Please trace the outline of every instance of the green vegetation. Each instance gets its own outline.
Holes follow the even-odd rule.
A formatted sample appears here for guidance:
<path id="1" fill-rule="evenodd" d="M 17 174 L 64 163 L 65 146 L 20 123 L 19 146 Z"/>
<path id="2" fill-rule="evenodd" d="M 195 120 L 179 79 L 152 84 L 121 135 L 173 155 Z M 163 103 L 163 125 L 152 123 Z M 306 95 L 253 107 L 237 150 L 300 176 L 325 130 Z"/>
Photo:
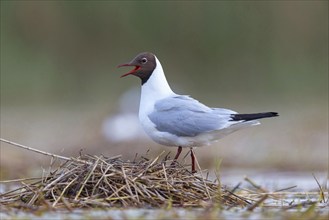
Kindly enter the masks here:
<path id="1" fill-rule="evenodd" d="M 177 1 L 143 1 L 139 2 L 129 1 L 72 1 L 45 1 L 1 1 L 1 105 L 37 103 L 67 103 L 116 101 L 116 96 L 129 87 L 128 81 L 118 83 L 119 71 L 115 68 L 118 64 L 129 60 L 136 54 L 143 51 L 151 51 L 158 55 L 171 82 L 189 92 L 197 91 L 202 98 L 212 101 L 227 102 L 230 97 L 236 100 L 244 99 L 243 94 L 252 102 L 269 99 L 273 102 L 282 102 L 301 101 L 305 99 L 328 100 L 328 1 L 261 2 L 255 1 L 240 2 L 218 1 Z"/>

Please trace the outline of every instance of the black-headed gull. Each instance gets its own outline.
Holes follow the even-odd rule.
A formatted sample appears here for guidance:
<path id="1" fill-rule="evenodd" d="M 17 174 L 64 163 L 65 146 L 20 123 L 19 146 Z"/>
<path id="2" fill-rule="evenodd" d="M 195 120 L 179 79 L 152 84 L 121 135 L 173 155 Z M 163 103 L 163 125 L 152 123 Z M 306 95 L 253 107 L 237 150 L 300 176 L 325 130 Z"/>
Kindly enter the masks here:
<path id="1" fill-rule="evenodd" d="M 178 149 L 174 161 L 178 159 L 183 147 L 187 147 L 191 148 L 192 172 L 195 172 L 195 157 L 192 148 L 202 146 L 208 145 L 233 132 L 246 127 L 260 124 L 256 119 L 279 116 L 277 112 L 270 112 L 247 114 L 239 114 L 229 109 L 217 108 L 211 108 L 188 96 L 175 94 L 171 89 L 167 81 L 162 67 L 159 61 L 155 55 L 149 52 L 145 52 L 139 54 L 129 63 L 119 65 L 118 67 L 129 66 L 135 66 L 132 70 L 120 77 L 131 75 L 139 77 L 142 85 L 141 96 L 139 111 L 139 119 L 142 126 L 146 133 L 157 143 L 168 146 L 176 146 Z"/>

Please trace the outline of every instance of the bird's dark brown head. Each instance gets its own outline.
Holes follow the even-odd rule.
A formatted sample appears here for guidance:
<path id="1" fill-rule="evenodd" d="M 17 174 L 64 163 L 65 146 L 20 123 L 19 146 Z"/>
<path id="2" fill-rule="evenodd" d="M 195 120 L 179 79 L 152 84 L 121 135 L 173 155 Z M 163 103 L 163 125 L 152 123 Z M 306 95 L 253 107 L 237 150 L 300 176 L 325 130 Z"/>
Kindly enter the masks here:
<path id="1" fill-rule="evenodd" d="M 156 67 L 156 60 L 155 55 L 149 52 L 145 52 L 138 54 L 133 60 L 128 63 L 119 65 L 118 67 L 128 66 L 132 66 L 136 67 L 129 72 L 121 76 L 122 77 L 129 76 L 127 75 L 132 75 L 136 76 L 140 78 L 142 82 L 142 85 L 146 82 L 152 74 L 154 70 Z"/>

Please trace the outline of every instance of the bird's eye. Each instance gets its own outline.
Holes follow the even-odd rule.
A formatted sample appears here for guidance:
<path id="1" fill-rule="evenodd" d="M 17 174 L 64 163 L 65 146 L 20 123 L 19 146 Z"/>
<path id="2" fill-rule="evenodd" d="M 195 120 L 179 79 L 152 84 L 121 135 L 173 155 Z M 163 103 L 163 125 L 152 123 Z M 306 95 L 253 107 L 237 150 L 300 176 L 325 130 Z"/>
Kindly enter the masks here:
<path id="1" fill-rule="evenodd" d="M 143 64 L 147 63 L 148 59 L 147 61 L 147 57 L 146 59 L 145 57 L 141 59 L 141 63 Z"/>

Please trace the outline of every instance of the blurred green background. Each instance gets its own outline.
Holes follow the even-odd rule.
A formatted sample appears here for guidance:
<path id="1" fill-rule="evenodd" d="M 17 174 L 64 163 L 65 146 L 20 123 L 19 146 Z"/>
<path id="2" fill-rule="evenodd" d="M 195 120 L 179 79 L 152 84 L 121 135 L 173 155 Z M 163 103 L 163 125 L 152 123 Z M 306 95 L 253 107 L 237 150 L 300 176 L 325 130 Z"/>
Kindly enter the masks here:
<path id="1" fill-rule="evenodd" d="M 118 107 L 120 97 L 128 90 L 141 85 L 137 78 L 118 78 L 128 69 L 117 69 L 116 65 L 129 61 L 139 52 L 148 51 L 155 53 L 161 62 L 169 82 L 177 93 L 188 94 L 210 106 L 230 108 L 242 113 L 269 111 L 279 111 L 280 118 L 264 120 L 263 125 L 233 134 L 213 146 L 195 150 L 202 167 L 211 168 L 219 157 L 223 159 L 223 166 L 279 169 L 328 170 L 328 1 L 162 1 L 1 1 L 1 137 L 43 150 L 68 156 L 78 154 L 80 149 L 85 153 L 111 155 L 121 154 L 128 159 L 132 159 L 136 153 L 143 154 L 149 147 L 153 156 L 164 150 L 173 152 L 177 149 L 162 147 L 145 138 L 116 143 L 106 140 L 102 132 L 102 124 L 107 117 L 121 112 Z M 4 176 L 19 175 L 26 172 L 26 167 L 37 167 L 49 159 L 1 143 L 1 172 Z"/>

